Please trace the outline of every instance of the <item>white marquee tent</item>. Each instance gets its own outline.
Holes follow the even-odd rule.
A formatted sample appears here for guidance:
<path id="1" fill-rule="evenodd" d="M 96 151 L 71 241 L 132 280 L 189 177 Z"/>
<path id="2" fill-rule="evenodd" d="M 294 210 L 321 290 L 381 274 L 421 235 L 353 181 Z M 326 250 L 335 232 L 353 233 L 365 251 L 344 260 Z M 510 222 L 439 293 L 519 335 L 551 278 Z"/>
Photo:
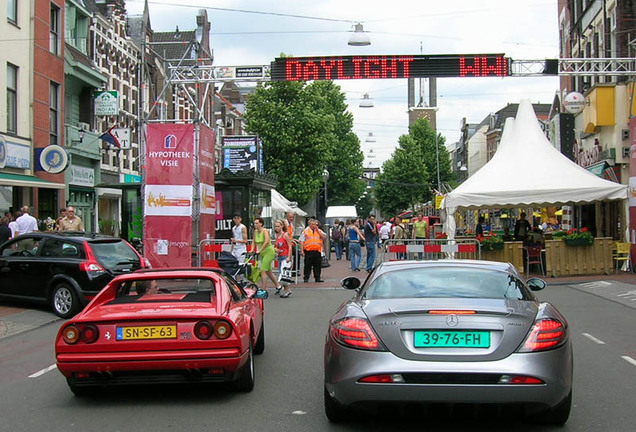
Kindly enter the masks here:
<path id="1" fill-rule="evenodd" d="M 600 178 L 574 163 L 561 153 L 548 141 L 540 127 L 530 101 L 522 99 L 515 119 L 507 118 L 499 146 L 493 158 L 477 172 L 445 197 L 441 205 L 446 214 L 445 231 L 450 238 L 454 238 L 455 228 L 454 214 L 456 210 L 510 207 L 520 205 L 533 205 L 538 206 L 586 203 L 611 200 L 623 200 L 628 205 L 628 186 Z"/>

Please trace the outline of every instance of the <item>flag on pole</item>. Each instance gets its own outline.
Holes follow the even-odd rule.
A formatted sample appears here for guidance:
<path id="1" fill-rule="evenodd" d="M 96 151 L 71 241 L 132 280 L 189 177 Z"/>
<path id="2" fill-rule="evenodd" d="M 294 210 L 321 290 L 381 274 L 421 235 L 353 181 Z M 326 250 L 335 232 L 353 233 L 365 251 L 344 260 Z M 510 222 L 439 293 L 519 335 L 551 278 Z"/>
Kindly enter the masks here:
<path id="1" fill-rule="evenodd" d="M 116 136 L 112 133 L 113 129 L 115 129 L 115 126 L 111 126 L 106 132 L 99 136 L 99 140 L 100 139 L 108 143 L 108 144 L 117 148 L 121 148 L 121 145 L 119 141 Z"/>

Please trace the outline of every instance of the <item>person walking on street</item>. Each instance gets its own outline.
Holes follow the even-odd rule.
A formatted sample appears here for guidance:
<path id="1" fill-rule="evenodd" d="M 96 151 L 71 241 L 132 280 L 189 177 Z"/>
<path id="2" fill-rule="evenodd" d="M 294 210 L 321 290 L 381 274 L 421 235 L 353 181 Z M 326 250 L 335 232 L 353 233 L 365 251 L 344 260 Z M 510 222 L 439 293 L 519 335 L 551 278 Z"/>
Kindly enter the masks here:
<path id="1" fill-rule="evenodd" d="M 60 222 L 60 231 L 84 231 L 85 229 L 84 225 L 80 217 L 75 215 L 74 207 L 70 206 L 66 209 L 67 214 Z"/>
<path id="2" fill-rule="evenodd" d="M 231 241 L 232 245 L 231 253 L 236 257 L 239 262 L 243 262 L 245 258 L 246 251 L 247 251 L 246 247 L 248 240 L 248 235 L 246 226 L 242 222 L 242 218 L 240 214 L 236 213 L 233 216 L 234 227 L 233 225 L 232 230 L 232 237 Z"/>
<path id="3" fill-rule="evenodd" d="M 38 231 L 37 221 L 34 217 L 29 214 L 30 210 L 29 206 L 22 206 L 22 215 L 16 219 L 17 226 L 17 230 L 18 234 L 25 234 Z"/>
<path id="4" fill-rule="evenodd" d="M 11 230 L 8 226 L 9 222 L 8 218 L 6 216 L 2 216 L 1 218 L 0 216 L 0 245 L 7 241 L 11 238 Z"/>
<path id="5" fill-rule="evenodd" d="M 349 244 L 351 267 L 351 271 L 360 271 L 359 267 L 361 259 L 361 248 L 360 241 L 363 237 L 359 229 L 359 223 L 358 219 L 352 219 L 350 224 L 348 228 Z"/>
<path id="6" fill-rule="evenodd" d="M 334 243 L 334 248 L 337 260 L 341 260 L 343 251 L 344 224 L 337 219 L 336 219 L 334 223 L 336 225 L 332 229 L 331 234 L 331 238 L 333 245 Z"/>
<path id="7" fill-rule="evenodd" d="M 303 280 L 306 284 L 309 280 L 312 269 L 314 276 L 316 282 L 325 282 L 321 278 L 321 269 L 323 241 L 326 237 L 326 234 L 318 227 L 318 223 L 316 219 L 309 219 L 307 228 L 303 232 L 300 238 L 300 242 L 301 254 L 304 258 L 304 269 Z"/>
<path id="8" fill-rule="evenodd" d="M 364 226 L 364 238 L 367 250 L 366 269 L 367 272 L 372 272 L 375 262 L 376 251 L 378 234 L 375 219 L 375 215 L 369 215 L 368 219 Z"/>
<path id="9" fill-rule="evenodd" d="M 67 209 L 65 208 L 61 208 L 60 210 L 60 214 L 56 221 L 55 226 L 55 230 L 57 231 L 61 231 L 61 220 L 65 217 L 67 216 Z"/>
<path id="10" fill-rule="evenodd" d="M 399 218 L 395 218 L 397 223 L 395 226 L 393 239 L 396 240 L 396 245 L 403 245 L 404 243 L 402 240 L 408 239 L 408 234 L 405 225 Z M 399 260 L 406 259 L 407 255 L 405 252 L 397 252 L 397 259 Z"/>
<path id="11" fill-rule="evenodd" d="M 423 250 L 424 241 L 427 237 L 428 230 L 428 226 L 427 222 L 423 218 L 423 213 L 418 213 L 417 219 L 413 223 L 413 232 L 412 234 L 413 238 L 417 240 L 415 244 L 422 245 Z M 423 252 L 418 252 L 418 259 L 421 260 L 423 256 Z"/>
<path id="12" fill-rule="evenodd" d="M 20 217 L 22 213 L 20 211 L 16 211 L 13 215 L 13 217 L 10 221 L 8 225 L 8 226 L 11 231 L 11 238 L 15 237 L 20 234 L 19 233 L 18 229 L 17 218 Z"/>
<path id="13" fill-rule="evenodd" d="M 267 281 L 268 277 L 273 283 L 276 288 L 278 286 L 278 282 L 272 271 L 272 266 L 275 256 L 275 250 L 271 243 L 270 235 L 268 230 L 264 228 L 264 220 L 260 217 L 254 218 L 254 240 L 253 238 L 254 251 L 258 256 L 260 276 L 261 276 L 261 289 L 266 290 Z"/>
<path id="14" fill-rule="evenodd" d="M 275 221 L 274 227 L 275 235 L 276 235 L 274 247 L 277 254 L 278 267 L 280 273 L 283 271 L 284 266 L 291 267 L 291 259 L 292 243 L 288 233 L 284 228 L 284 221 Z M 288 298 L 291 294 L 290 284 L 285 285 L 279 284 L 276 290 L 275 294 L 280 294 L 280 298 Z M 284 287 L 284 292 L 280 292 Z"/>

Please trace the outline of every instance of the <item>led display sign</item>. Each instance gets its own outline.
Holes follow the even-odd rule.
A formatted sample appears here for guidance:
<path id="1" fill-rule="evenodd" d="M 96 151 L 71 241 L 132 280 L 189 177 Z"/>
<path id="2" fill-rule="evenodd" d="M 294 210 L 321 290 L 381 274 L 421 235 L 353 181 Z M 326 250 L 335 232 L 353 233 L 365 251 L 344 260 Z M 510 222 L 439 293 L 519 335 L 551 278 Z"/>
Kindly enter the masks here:
<path id="1" fill-rule="evenodd" d="M 460 55 L 400 55 L 354 56 L 295 57 L 277 58 L 271 65 L 271 79 L 275 81 L 298 81 L 321 80 L 406 78 L 447 77 L 502 77 L 510 75 L 510 59 L 501 54 L 464 54 Z"/>

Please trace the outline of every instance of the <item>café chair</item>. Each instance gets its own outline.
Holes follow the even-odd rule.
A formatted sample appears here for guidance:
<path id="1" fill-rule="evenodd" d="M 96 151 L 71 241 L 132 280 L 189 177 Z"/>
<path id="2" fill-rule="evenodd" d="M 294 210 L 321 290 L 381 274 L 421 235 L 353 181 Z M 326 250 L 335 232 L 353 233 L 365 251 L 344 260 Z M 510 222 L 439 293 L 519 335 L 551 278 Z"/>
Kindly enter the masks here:
<path id="1" fill-rule="evenodd" d="M 620 242 L 616 244 L 616 252 L 613 258 L 614 258 L 616 264 L 615 268 L 617 274 L 619 269 L 622 263 L 626 263 L 626 271 L 629 271 L 633 273 L 634 270 L 631 261 L 631 243 L 624 243 Z"/>
<path id="2" fill-rule="evenodd" d="M 542 255 L 542 245 L 531 245 L 526 247 L 526 266 L 525 264 L 526 272 L 526 279 L 529 275 L 529 268 L 531 264 L 539 265 L 541 274 L 545 276 Z"/>

